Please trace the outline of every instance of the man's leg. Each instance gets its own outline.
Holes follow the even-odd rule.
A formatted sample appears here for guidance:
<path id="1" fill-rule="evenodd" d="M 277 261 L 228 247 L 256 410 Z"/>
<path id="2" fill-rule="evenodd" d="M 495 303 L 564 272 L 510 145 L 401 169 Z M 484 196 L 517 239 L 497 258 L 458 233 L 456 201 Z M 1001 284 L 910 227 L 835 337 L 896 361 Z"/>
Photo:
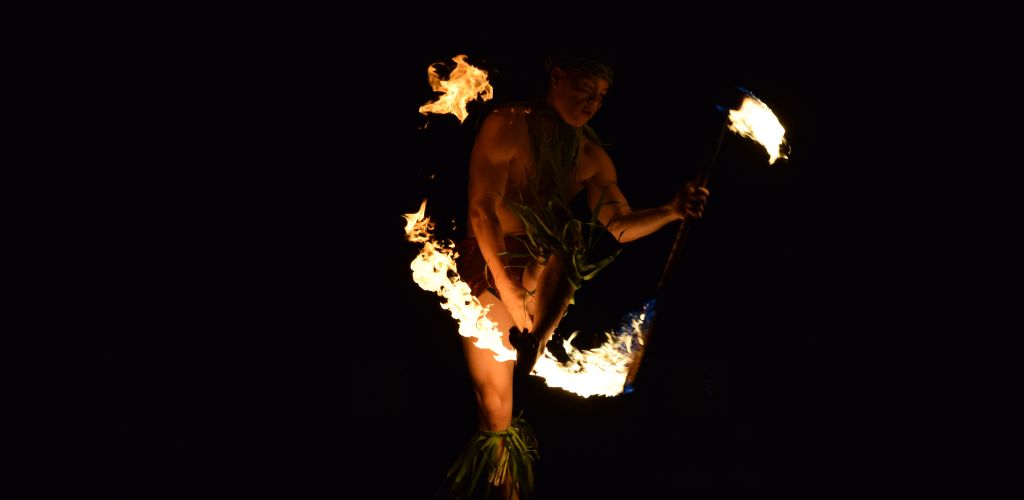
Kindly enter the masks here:
<path id="1" fill-rule="evenodd" d="M 524 277 L 524 286 L 535 289 L 535 296 L 533 326 L 533 335 L 537 344 L 536 352 L 532 353 L 517 352 L 519 368 L 529 374 L 539 357 L 543 355 L 547 343 L 553 335 L 557 326 L 567 310 L 575 291 L 573 287 L 567 278 L 567 257 L 559 253 L 554 253 L 548 259 L 547 264 L 536 273 L 536 279 L 535 283 L 532 275 Z"/>
<path id="2" fill-rule="evenodd" d="M 513 421 L 513 373 L 515 365 L 513 361 L 500 362 L 495 360 L 493 351 L 474 347 L 472 338 L 464 337 L 463 342 L 464 351 L 470 376 L 473 382 L 476 395 L 479 420 L 479 429 L 482 433 L 498 433 L 509 430 Z M 486 448 L 491 463 L 495 464 L 493 470 L 486 472 L 488 481 L 496 490 L 499 499 L 519 498 L 514 478 L 508 474 L 508 456 L 504 440 L 500 438 L 493 441 L 493 448 Z M 487 315 L 504 333 L 503 342 L 507 348 L 511 348 L 508 339 L 508 331 L 515 323 L 499 299 L 489 292 L 484 292 L 479 298 L 483 305 L 492 307 Z M 480 443 L 479 436 L 472 443 Z"/>
<path id="3" fill-rule="evenodd" d="M 475 338 L 463 337 L 463 345 L 470 376 L 474 384 L 480 416 L 480 430 L 497 431 L 506 429 L 511 423 L 513 407 L 513 393 L 512 382 L 514 365 L 513 361 L 499 362 L 494 359 L 494 354 L 491 350 L 477 348 L 473 344 Z M 504 334 L 503 342 L 507 348 L 511 349 L 508 339 L 508 333 L 514 322 L 502 303 L 491 292 L 485 292 L 479 296 L 482 305 L 491 307 L 488 316 Z"/>

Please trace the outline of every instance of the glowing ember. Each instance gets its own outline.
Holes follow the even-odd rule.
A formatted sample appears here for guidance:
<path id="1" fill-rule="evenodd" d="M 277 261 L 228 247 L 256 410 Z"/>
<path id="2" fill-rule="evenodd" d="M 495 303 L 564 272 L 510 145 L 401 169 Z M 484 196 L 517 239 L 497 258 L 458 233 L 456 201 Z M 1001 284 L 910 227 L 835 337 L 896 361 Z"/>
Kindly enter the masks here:
<path id="1" fill-rule="evenodd" d="M 437 64 L 433 64 L 428 67 L 428 79 L 431 86 L 436 92 L 444 93 L 437 100 L 423 105 L 419 108 L 419 112 L 425 115 L 429 113 L 441 114 L 450 113 L 455 115 L 462 123 L 468 115 L 466 107 L 468 102 L 474 99 L 479 95 L 482 101 L 490 100 L 493 96 L 493 88 L 488 81 L 487 72 L 466 63 L 466 55 L 457 55 L 453 59 L 456 63 L 456 68 L 450 72 L 449 80 L 441 80 L 436 68 Z"/>
<path id="2" fill-rule="evenodd" d="M 595 395 L 614 396 L 623 392 L 625 380 L 631 364 L 637 355 L 638 349 L 643 345 L 650 319 L 653 315 L 654 300 L 650 300 L 639 312 L 628 315 L 616 331 L 606 333 L 606 341 L 599 347 L 584 351 L 577 350 L 571 343 L 576 334 L 563 341 L 563 346 L 570 359 L 566 364 L 560 364 L 550 352 L 546 351 L 543 357 L 538 360 L 532 373 L 545 379 L 546 386 L 562 388 L 584 397 Z"/>
<path id="3" fill-rule="evenodd" d="M 780 147 L 786 144 L 784 138 L 785 130 L 773 112 L 761 101 L 749 93 L 745 98 L 739 110 L 729 110 L 730 130 L 742 136 L 750 138 L 761 144 L 767 151 L 770 157 L 769 164 L 773 164 L 778 158 L 787 158 L 786 154 L 780 152 Z"/>
<path id="4" fill-rule="evenodd" d="M 434 239 L 432 233 L 435 225 L 425 216 L 426 200 L 424 200 L 418 212 L 404 215 L 406 219 L 405 233 L 409 241 L 422 244 L 422 249 L 410 266 L 413 272 L 413 279 L 422 289 L 433 292 L 442 297 L 441 307 L 449 311 L 458 322 L 460 336 L 477 338 L 474 345 L 479 348 L 493 350 L 497 361 L 516 360 L 515 350 L 507 349 L 502 342 L 503 334 L 486 315 L 488 308 L 482 306 L 478 299 L 471 294 L 470 285 L 460 280 L 455 261 L 454 243 L 447 241 L 440 242 Z"/>

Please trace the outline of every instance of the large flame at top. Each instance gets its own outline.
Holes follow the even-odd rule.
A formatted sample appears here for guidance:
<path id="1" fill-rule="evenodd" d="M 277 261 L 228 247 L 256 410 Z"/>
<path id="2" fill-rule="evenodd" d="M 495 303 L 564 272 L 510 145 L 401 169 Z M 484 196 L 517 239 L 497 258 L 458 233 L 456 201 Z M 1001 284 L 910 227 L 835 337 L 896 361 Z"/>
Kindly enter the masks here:
<path id="1" fill-rule="evenodd" d="M 785 131 L 778 119 L 766 104 L 749 93 L 744 99 L 739 110 L 729 110 L 730 130 L 742 136 L 750 138 L 761 144 L 767 151 L 769 155 L 769 164 L 773 164 L 778 158 L 787 158 L 785 153 L 780 152 L 781 146 L 786 145 L 784 137 Z"/>
<path id="2" fill-rule="evenodd" d="M 429 113 L 441 114 L 450 113 L 455 115 L 462 123 L 468 115 L 467 108 L 468 102 L 474 99 L 479 95 L 482 101 L 490 100 L 493 96 L 493 88 L 488 81 L 487 72 L 471 65 L 466 62 L 466 55 L 459 54 L 452 59 L 456 62 L 456 68 L 450 72 L 449 80 L 442 80 L 436 68 L 439 63 L 433 64 L 428 67 L 428 80 L 432 88 L 437 92 L 444 93 L 435 101 L 426 103 L 419 108 L 419 112 L 425 115 Z"/>

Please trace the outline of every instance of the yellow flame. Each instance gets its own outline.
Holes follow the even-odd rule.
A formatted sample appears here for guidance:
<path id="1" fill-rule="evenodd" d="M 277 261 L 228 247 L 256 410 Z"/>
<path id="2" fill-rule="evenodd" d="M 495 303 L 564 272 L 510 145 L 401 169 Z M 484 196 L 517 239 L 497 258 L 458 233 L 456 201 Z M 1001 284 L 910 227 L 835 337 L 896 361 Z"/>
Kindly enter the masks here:
<path id="1" fill-rule="evenodd" d="M 786 154 L 780 152 L 781 145 L 786 144 L 784 138 L 785 130 L 775 115 L 762 101 L 752 96 L 746 96 L 739 110 L 729 110 L 729 117 L 730 121 L 729 130 L 737 133 L 742 136 L 750 138 L 761 144 L 769 154 L 769 164 L 773 164 L 778 158 L 787 158 Z"/>
<path id="2" fill-rule="evenodd" d="M 570 344 L 577 333 L 572 334 L 562 344 L 570 359 L 567 363 L 561 364 L 547 349 L 543 357 L 539 358 L 531 374 L 544 378 L 547 386 L 561 388 L 584 397 L 589 397 L 594 395 L 615 396 L 623 392 L 628 370 L 638 355 L 635 347 L 642 346 L 645 337 L 644 322 L 647 316 L 647 307 L 632 315 L 619 327 L 618 332 L 605 332 L 606 341 L 597 348 L 581 351 Z"/>
<path id="3" fill-rule="evenodd" d="M 410 266 L 413 272 L 413 279 L 422 289 L 436 293 L 444 299 L 441 304 L 442 308 L 450 311 L 459 324 L 459 332 L 462 336 L 476 338 L 475 346 L 482 349 L 489 349 L 495 353 L 495 359 L 500 362 L 517 359 L 515 351 L 505 347 L 502 341 L 503 334 L 487 316 L 489 308 L 482 306 L 478 299 L 472 295 L 470 286 L 459 278 L 455 261 L 454 243 L 450 241 L 437 241 L 432 234 L 435 225 L 425 216 L 426 200 L 424 199 L 418 212 L 404 215 L 406 219 L 405 233 L 409 241 L 422 244 L 421 250 Z"/>
<path id="4" fill-rule="evenodd" d="M 471 65 L 466 62 L 466 55 L 459 54 L 452 59 L 456 62 L 456 68 L 450 72 L 449 80 L 442 80 L 438 74 L 436 67 L 439 63 L 430 65 L 428 69 L 428 80 L 434 91 L 444 93 L 435 101 L 426 103 L 419 108 L 419 112 L 425 115 L 429 113 L 441 114 L 450 113 L 455 115 L 462 123 L 468 115 L 467 108 L 468 102 L 474 99 L 479 95 L 482 101 L 490 100 L 493 96 L 493 88 L 488 81 L 487 72 Z"/>

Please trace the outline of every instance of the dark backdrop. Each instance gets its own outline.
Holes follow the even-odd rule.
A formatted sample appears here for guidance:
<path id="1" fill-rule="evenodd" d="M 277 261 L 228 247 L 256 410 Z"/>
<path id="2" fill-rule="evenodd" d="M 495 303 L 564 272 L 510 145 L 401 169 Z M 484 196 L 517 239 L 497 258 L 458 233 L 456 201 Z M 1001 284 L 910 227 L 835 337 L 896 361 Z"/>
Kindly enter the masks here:
<path id="1" fill-rule="evenodd" d="M 417 249 L 403 240 L 401 214 L 415 211 L 425 197 L 441 237 L 464 235 L 467 160 L 476 125 L 488 106 L 474 102 L 468 121 L 417 113 L 431 97 L 425 69 L 461 53 L 491 74 L 496 104 L 534 97 L 544 91 L 543 50 L 425 47 L 377 57 L 362 52 L 278 51 L 269 45 L 259 58 L 199 57 L 171 78 L 169 97 L 157 105 L 160 127 L 134 133 L 132 175 L 110 174 L 118 194 L 92 217 L 68 212 L 93 225 L 75 241 L 86 249 L 65 266 L 82 277 L 60 293 L 89 299 L 63 313 L 78 334 L 71 343 L 34 343 L 31 351 L 7 350 L 5 382 L 20 430 L 10 453 L 28 492 L 63 486 L 132 498 L 307 491 L 394 498 L 430 498 L 475 427 L 475 405 L 453 319 L 411 281 L 408 266 Z M 856 46 L 829 47 L 824 56 L 808 40 L 776 56 L 717 47 L 654 46 L 600 51 L 614 62 L 618 75 L 604 108 L 592 122 L 617 165 L 621 187 L 635 208 L 663 203 L 709 159 L 723 121 L 715 109 L 743 86 L 760 96 L 785 124 L 792 157 L 769 167 L 760 145 L 728 133 L 709 184 L 712 194 L 705 218 L 695 226 L 657 306 L 658 326 L 634 394 L 583 399 L 529 379 L 517 380 L 516 403 L 539 436 L 538 498 L 665 497 L 653 492 L 775 492 L 804 497 L 860 496 L 883 489 L 937 495 L 966 483 L 961 420 L 968 402 L 963 353 L 973 336 L 988 329 L 981 300 L 986 226 L 974 217 L 962 181 L 972 164 L 962 135 L 946 126 L 951 113 L 972 124 L 966 90 L 950 83 L 950 63 L 984 81 L 988 70 L 961 55 L 908 45 L 870 51 Z M 580 292 L 565 324 L 589 332 L 605 328 L 654 294 L 677 227 L 673 225 L 627 246 L 617 261 Z"/>

